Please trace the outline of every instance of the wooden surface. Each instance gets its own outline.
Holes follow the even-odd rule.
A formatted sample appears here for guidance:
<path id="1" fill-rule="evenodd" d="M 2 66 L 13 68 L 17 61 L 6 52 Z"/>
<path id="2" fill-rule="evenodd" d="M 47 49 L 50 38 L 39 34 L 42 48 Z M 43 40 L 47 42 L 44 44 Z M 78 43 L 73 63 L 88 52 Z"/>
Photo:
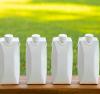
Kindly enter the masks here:
<path id="1" fill-rule="evenodd" d="M 50 77 L 49 77 L 46 85 L 26 85 L 26 79 L 25 77 L 21 77 L 20 82 L 20 84 L 18 85 L 0 85 L 0 94 L 100 94 L 100 84 L 98 85 L 79 85 L 79 82 L 77 77 L 75 76 L 74 75 L 73 80 L 71 85 L 52 85 L 50 81 Z"/>

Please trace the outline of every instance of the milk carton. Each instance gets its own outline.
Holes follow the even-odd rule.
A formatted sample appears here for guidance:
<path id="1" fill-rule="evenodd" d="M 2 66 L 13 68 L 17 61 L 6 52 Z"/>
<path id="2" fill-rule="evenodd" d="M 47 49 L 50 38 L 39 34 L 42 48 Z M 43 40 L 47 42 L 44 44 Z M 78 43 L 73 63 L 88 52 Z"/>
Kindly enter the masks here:
<path id="1" fill-rule="evenodd" d="M 87 34 L 83 37 L 81 37 L 79 38 L 78 47 L 78 72 L 79 76 L 80 84 L 98 84 L 99 78 L 99 43 L 98 39 L 91 34 Z"/>
<path id="2" fill-rule="evenodd" d="M 20 69 L 20 50 L 19 45 L 20 47 L 19 40 L 19 39 L 10 34 L 6 34 L 3 38 L 0 38 L 0 84 L 19 84 Z"/>
<path id="3" fill-rule="evenodd" d="M 52 43 L 52 59 L 51 57 L 52 61 L 52 83 L 55 84 L 71 84 L 72 76 L 72 71 L 73 57 L 72 41 L 73 40 L 69 37 L 66 37 L 68 36 L 64 34 L 60 34 L 58 37 L 54 37 Z"/>
<path id="4" fill-rule="evenodd" d="M 27 79 L 27 84 L 46 84 L 47 72 L 47 46 L 46 39 L 41 37 L 39 36 L 41 35 L 35 34 L 34 35 L 33 34 L 31 38 L 30 36 L 27 40 L 26 47 L 26 65 Z"/>

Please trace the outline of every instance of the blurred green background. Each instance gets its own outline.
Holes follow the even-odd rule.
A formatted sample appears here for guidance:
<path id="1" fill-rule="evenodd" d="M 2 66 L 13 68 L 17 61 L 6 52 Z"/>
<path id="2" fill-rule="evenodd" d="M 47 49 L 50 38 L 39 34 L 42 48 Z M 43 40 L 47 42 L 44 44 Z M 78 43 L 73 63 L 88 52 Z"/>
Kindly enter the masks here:
<path id="1" fill-rule="evenodd" d="M 66 34 L 73 39 L 74 57 L 74 63 L 73 70 L 73 74 L 77 74 L 77 46 L 78 38 L 86 33 L 92 33 L 97 37 L 100 39 L 100 0 L 0 0 L 0 37 L 3 37 L 3 35 L 9 33 L 14 34 L 14 36 L 16 36 L 20 38 L 21 46 L 21 75 L 24 75 L 25 73 L 25 59 L 26 39 L 32 35 L 37 33 L 41 35 L 42 36 L 47 38 L 48 46 L 48 74 L 50 74 L 51 68 L 51 64 L 50 66 L 51 60 L 51 46 L 52 38 L 56 36 L 61 33 L 65 33 Z"/>

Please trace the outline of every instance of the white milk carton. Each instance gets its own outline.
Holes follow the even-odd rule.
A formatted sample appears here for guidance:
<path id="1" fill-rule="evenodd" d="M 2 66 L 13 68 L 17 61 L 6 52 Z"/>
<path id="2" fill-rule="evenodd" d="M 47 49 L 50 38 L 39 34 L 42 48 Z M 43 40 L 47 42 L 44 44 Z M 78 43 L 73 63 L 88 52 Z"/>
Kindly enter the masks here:
<path id="1" fill-rule="evenodd" d="M 27 84 L 46 84 L 47 72 L 47 46 L 46 39 L 41 37 L 39 36 L 41 35 L 35 34 L 33 35 L 31 35 L 33 36 L 27 39 L 26 48 L 26 66 L 27 80 Z"/>
<path id="2" fill-rule="evenodd" d="M 20 46 L 19 39 L 10 34 L 6 34 L 3 38 L 0 38 L 0 84 L 19 84 L 20 69 L 20 48 L 19 48 Z"/>
<path id="3" fill-rule="evenodd" d="M 79 76 L 80 84 L 98 84 L 99 78 L 99 43 L 98 39 L 91 34 L 87 34 L 83 37 L 81 37 L 79 38 L 78 47 L 78 72 Z"/>
<path id="4" fill-rule="evenodd" d="M 70 37 L 66 37 L 68 36 L 64 34 L 60 34 L 58 37 L 54 37 L 52 43 L 52 57 L 51 55 L 52 59 L 52 83 L 55 84 L 71 84 L 72 78 L 72 70 L 73 58 L 72 39 Z"/>

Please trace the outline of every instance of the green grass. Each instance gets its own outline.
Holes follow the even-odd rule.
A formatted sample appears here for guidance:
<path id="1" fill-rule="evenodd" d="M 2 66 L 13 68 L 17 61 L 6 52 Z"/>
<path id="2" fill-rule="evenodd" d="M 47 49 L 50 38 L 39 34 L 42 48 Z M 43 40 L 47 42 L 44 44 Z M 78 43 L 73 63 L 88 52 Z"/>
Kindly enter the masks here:
<path id="1" fill-rule="evenodd" d="M 100 1 L 98 0 L 32 0 L 32 3 L 53 3 L 51 2 L 60 3 L 75 3 L 82 4 L 95 5 L 100 5 Z"/>
<path id="2" fill-rule="evenodd" d="M 32 2 L 28 3 L 14 4 L 13 6 L 13 3 L 5 4 L 0 4 L 0 37 L 3 37 L 4 34 L 11 33 L 20 38 L 21 46 L 21 74 L 24 75 L 25 73 L 25 53 L 26 45 L 25 47 L 27 37 L 29 37 L 33 34 L 39 34 L 42 36 L 47 38 L 48 46 L 48 74 L 50 74 L 51 66 L 50 67 L 51 59 L 51 46 L 52 38 L 56 36 L 61 33 L 65 33 L 66 34 L 73 39 L 74 57 L 74 59 L 73 74 L 77 74 L 77 46 L 78 38 L 86 33 L 92 33 L 97 37 L 98 37 L 100 41 L 100 1 L 98 0 L 56 0 L 33 0 Z M 32 8 L 35 6 L 40 6 L 40 8 L 35 8 L 37 9 Z M 59 6 L 55 8 L 51 8 L 55 6 Z M 59 8 L 63 6 L 65 7 L 61 9 Z M 49 8 L 47 7 L 44 6 L 49 6 Z M 40 4 L 42 3 L 43 5 Z M 28 5 L 28 9 L 27 7 Z"/>

